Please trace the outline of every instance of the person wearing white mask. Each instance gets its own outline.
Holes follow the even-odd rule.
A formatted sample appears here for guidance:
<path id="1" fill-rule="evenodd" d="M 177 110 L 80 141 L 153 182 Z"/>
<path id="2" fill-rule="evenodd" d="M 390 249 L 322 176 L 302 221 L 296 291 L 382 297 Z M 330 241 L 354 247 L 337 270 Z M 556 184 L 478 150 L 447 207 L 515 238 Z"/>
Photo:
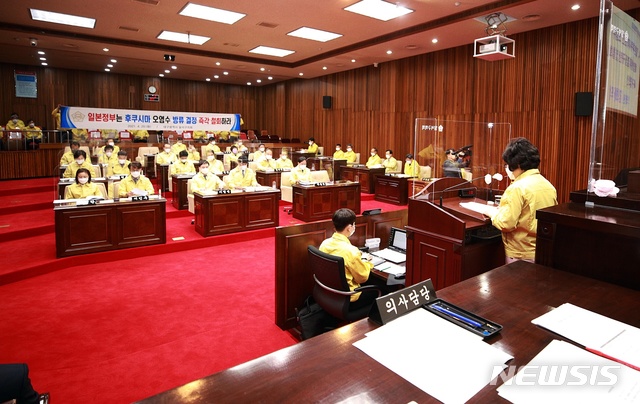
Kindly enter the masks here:
<path id="1" fill-rule="evenodd" d="M 206 160 L 209 164 L 209 170 L 215 174 L 219 174 L 226 170 L 224 170 L 224 165 L 222 161 L 217 159 L 213 151 L 214 150 L 209 149 L 208 151 L 207 149 L 207 158 Z"/>
<path id="2" fill-rule="evenodd" d="M 164 165 L 173 164 L 177 159 L 176 155 L 171 151 L 171 145 L 167 143 L 166 143 L 162 152 L 156 155 L 156 163 L 162 165 Z"/>
<path id="3" fill-rule="evenodd" d="M 194 165 L 188 158 L 188 153 L 185 149 L 179 152 L 179 160 L 171 166 L 171 175 L 177 175 L 184 174 L 197 173 Z"/>
<path id="4" fill-rule="evenodd" d="M 216 143 L 215 136 L 214 138 L 213 136 L 209 138 L 209 143 L 205 146 L 205 150 L 208 151 L 208 150 L 212 150 L 214 154 L 216 153 L 220 153 L 221 151 L 218 145 L 216 145 Z"/>
<path id="5" fill-rule="evenodd" d="M 134 161 L 129 164 L 130 174 L 119 183 L 119 197 L 123 198 L 126 197 L 146 195 L 154 195 L 154 190 L 150 180 L 142 174 L 142 166 L 140 162 Z"/>
<path id="6" fill-rule="evenodd" d="M 306 182 L 311 182 L 311 172 L 307 167 L 306 158 L 302 155 L 298 160 L 298 164 L 295 168 L 291 170 L 290 175 L 290 180 L 291 184 L 297 184 L 303 181 Z"/>
<path id="7" fill-rule="evenodd" d="M 307 150 L 307 153 L 311 153 L 318 154 L 318 146 L 315 142 L 315 138 L 311 137 L 308 142 L 309 146 Z"/>
<path id="8" fill-rule="evenodd" d="M 212 191 L 225 188 L 225 184 L 215 173 L 211 173 L 209 161 L 201 161 L 199 168 L 199 172 L 191 180 L 191 185 L 190 187 L 191 193 L 195 192 Z"/>
<path id="9" fill-rule="evenodd" d="M 242 188 L 251 186 L 254 187 L 258 185 L 256 178 L 255 173 L 252 169 L 248 167 L 248 158 L 245 156 L 240 156 L 238 160 L 238 165 L 234 169 L 230 171 L 228 183 L 233 188 Z"/>
<path id="10" fill-rule="evenodd" d="M 171 152 L 176 155 L 177 155 L 181 152 L 179 151 L 187 150 L 187 147 L 183 142 L 181 137 L 178 137 L 175 144 L 172 146 L 171 147 Z"/>
<path id="11" fill-rule="evenodd" d="M 336 160 L 341 160 L 345 159 L 344 152 L 341 148 L 341 144 L 336 144 L 335 151 L 333 154 L 333 159 Z"/>
<path id="12" fill-rule="evenodd" d="M 72 141 L 69 146 L 70 148 L 69 152 L 65 152 L 61 158 L 60 163 L 61 166 L 66 166 L 73 162 L 75 160 L 74 155 L 75 151 L 80 149 L 80 143 L 76 141 Z"/>
<path id="13" fill-rule="evenodd" d="M 93 196 L 103 197 L 102 193 L 95 183 L 91 183 L 91 173 L 89 169 L 81 168 L 77 170 L 75 177 L 75 183 L 66 187 L 64 199 L 81 199 Z"/>
<path id="14" fill-rule="evenodd" d="M 272 151 L 271 149 L 267 149 L 262 157 L 257 161 L 257 165 L 258 169 L 263 171 L 270 170 L 277 168 L 277 164 L 272 155 Z"/>
<path id="15" fill-rule="evenodd" d="M 129 165 L 131 163 L 127 158 L 127 151 L 122 150 L 117 153 L 116 161 L 108 165 L 107 174 L 109 177 L 113 176 L 126 175 L 130 174 Z"/>
<path id="16" fill-rule="evenodd" d="M 258 149 L 257 151 L 253 152 L 253 161 L 258 162 L 264 156 L 265 152 L 265 145 L 263 144 L 259 144 Z"/>
<path id="17" fill-rule="evenodd" d="M 406 156 L 404 170 L 404 174 L 409 176 L 412 177 L 418 177 L 420 172 L 420 167 L 418 163 L 414 159 L 413 155 L 409 153 Z"/>
<path id="18" fill-rule="evenodd" d="M 284 150 L 282 151 L 281 151 L 280 155 L 276 162 L 276 167 L 279 169 L 292 169 L 293 165 L 292 161 L 288 158 L 288 153 Z"/>
<path id="19" fill-rule="evenodd" d="M 107 146 L 111 146 L 113 149 L 113 153 L 117 155 L 117 154 L 120 150 L 119 146 L 115 145 L 115 143 L 114 139 L 108 139 L 105 145 L 103 146 L 99 149 L 98 154 L 99 156 L 104 154 L 105 153 L 105 149 Z"/>
<path id="20" fill-rule="evenodd" d="M 505 249 L 506 264 L 518 260 L 534 262 L 536 245 L 537 229 L 536 210 L 558 205 L 556 188 L 545 178 L 539 172 L 540 156 L 538 149 L 525 138 L 515 138 L 510 141 L 502 155 L 503 160 L 507 163 L 506 169 L 509 176 L 513 181 L 506 189 L 503 194 L 498 207 L 488 207 L 483 213 L 491 218 L 493 226 L 502 231 L 502 237 Z"/>
<path id="21" fill-rule="evenodd" d="M 188 160 L 192 161 L 200 161 L 200 154 L 196 149 L 195 145 L 191 144 L 189 144 L 188 149 Z"/>
<path id="22" fill-rule="evenodd" d="M 63 174 L 63 178 L 74 178 L 78 169 L 82 168 L 86 168 L 90 171 L 93 170 L 93 166 L 92 166 L 90 161 L 87 161 L 86 154 L 85 150 L 76 150 L 74 153 L 74 161 L 68 165 Z"/>
<path id="23" fill-rule="evenodd" d="M 391 149 L 387 149 L 385 153 L 385 158 L 382 162 L 381 164 L 385 167 L 385 173 L 388 173 L 394 171 L 397 165 L 397 160 L 393 157 L 393 153 Z"/>
<path id="24" fill-rule="evenodd" d="M 356 155 L 355 152 L 354 152 L 351 144 L 347 144 L 346 151 L 344 154 L 344 159 L 348 160 L 347 161 L 347 163 L 355 163 L 356 159 Z"/>
<path id="25" fill-rule="evenodd" d="M 25 129 L 25 125 L 23 121 L 19 119 L 18 114 L 14 112 L 14 113 L 11 114 L 10 119 L 7 123 L 6 126 L 6 130 L 21 130 Z"/>
<path id="26" fill-rule="evenodd" d="M 36 126 L 33 120 L 29 120 L 27 125 L 24 129 L 26 132 L 26 139 L 34 141 L 39 144 L 42 140 L 42 136 L 43 136 L 41 128 Z"/>
<path id="27" fill-rule="evenodd" d="M 381 165 L 382 161 L 382 160 L 378 154 L 377 149 L 378 148 L 372 148 L 370 152 L 370 156 L 366 164 L 366 168 L 370 168 Z"/>
<path id="28" fill-rule="evenodd" d="M 102 164 L 106 166 L 107 168 L 110 164 L 114 164 L 117 163 L 118 159 L 117 157 L 117 153 L 114 153 L 114 147 L 110 145 L 106 145 L 104 149 L 104 154 L 99 155 L 98 160 L 98 164 Z"/>
<path id="29" fill-rule="evenodd" d="M 346 208 L 342 208 L 333 213 L 332 221 L 335 231 L 332 236 L 321 243 L 319 250 L 328 254 L 338 256 L 343 258 L 346 278 L 349 287 L 352 291 L 368 281 L 373 264 L 362 257 L 362 253 L 356 246 L 352 245 L 349 239 L 356 231 L 356 214 L 351 210 Z M 358 293 L 351 296 L 350 310 L 372 304 L 378 296 L 377 290 L 374 291 Z"/>

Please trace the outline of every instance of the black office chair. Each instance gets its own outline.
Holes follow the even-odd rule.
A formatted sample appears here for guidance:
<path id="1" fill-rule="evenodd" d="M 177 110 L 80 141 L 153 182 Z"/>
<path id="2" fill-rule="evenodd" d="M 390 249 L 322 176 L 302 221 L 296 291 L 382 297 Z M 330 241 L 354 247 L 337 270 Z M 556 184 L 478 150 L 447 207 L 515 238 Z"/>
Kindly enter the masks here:
<path id="1" fill-rule="evenodd" d="M 362 292 L 370 290 L 376 291 L 379 297 L 382 292 L 380 288 L 372 285 L 362 286 L 352 291 L 350 290 L 346 279 L 344 261 L 342 257 L 332 255 L 324 253 L 314 246 L 308 246 L 308 252 L 309 264 L 312 270 L 315 282 L 313 293 L 313 297 L 318 304 L 328 313 L 334 317 L 345 321 L 352 322 L 367 317 L 371 306 L 369 305 L 350 310 L 350 297 L 358 292 Z"/>

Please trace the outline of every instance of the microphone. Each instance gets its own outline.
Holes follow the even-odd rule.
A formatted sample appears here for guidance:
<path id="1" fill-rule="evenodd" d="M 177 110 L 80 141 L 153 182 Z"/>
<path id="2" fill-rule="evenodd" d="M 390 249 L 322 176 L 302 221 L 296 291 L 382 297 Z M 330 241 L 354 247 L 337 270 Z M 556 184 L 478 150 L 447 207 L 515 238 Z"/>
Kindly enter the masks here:
<path id="1" fill-rule="evenodd" d="M 476 180 L 485 178 L 485 176 L 474 178 L 469 181 L 465 181 L 446 188 L 440 191 L 433 191 L 426 195 L 428 200 L 431 194 L 435 196 L 436 193 L 440 193 L 440 199 L 439 206 L 442 207 L 443 203 L 443 196 L 445 192 L 457 189 L 457 188 L 468 187 Z M 417 197 L 429 187 L 425 187 L 422 191 L 414 196 Z M 473 189 L 477 190 L 478 187 L 472 186 Z"/>

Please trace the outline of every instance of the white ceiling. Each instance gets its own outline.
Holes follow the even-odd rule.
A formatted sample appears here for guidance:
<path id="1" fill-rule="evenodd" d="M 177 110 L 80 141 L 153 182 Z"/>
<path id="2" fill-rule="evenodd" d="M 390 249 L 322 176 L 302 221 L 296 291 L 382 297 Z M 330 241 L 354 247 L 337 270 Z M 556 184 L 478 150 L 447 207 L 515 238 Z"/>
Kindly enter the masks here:
<path id="1" fill-rule="evenodd" d="M 172 72 L 165 77 L 203 81 L 207 78 L 221 83 L 262 85 L 294 78 L 311 78 L 364 66 L 473 43 L 474 39 L 486 36 L 483 17 L 494 12 L 502 12 L 515 20 L 506 23 L 508 35 L 598 16 L 599 0 L 402 0 L 395 2 L 416 11 L 387 23 L 342 10 L 358 0 L 191 0 L 195 3 L 247 14 L 233 26 L 177 15 L 189 0 L 71 0 L 59 1 L 19 0 L 2 0 L 0 4 L 0 61 L 22 65 L 40 65 L 38 50 L 44 51 L 49 67 L 99 71 L 103 71 L 111 58 L 117 59 L 111 73 L 156 76 L 167 68 Z M 30 8 L 95 18 L 97 24 L 93 30 L 31 20 Z M 339 33 L 343 37 L 324 43 L 293 37 L 285 34 L 303 26 Z M 156 39 L 162 29 L 211 37 L 209 41 L 200 46 Z M 283 58 L 257 55 L 247 52 L 259 45 L 295 50 L 293 54 Z M 616 0 L 615 5 L 624 10 L 640 7 L 640 0 Z M 175 62 L 164 61 L 164 54 L 176 55 Z M 573 3 L 582 5 L 578 11 L 570 10 Z M 31 39 L 36 39 L 38 46 L 31 46 Z M 433 37 L 438 39 L 437 45 L 432 43 Z"/>

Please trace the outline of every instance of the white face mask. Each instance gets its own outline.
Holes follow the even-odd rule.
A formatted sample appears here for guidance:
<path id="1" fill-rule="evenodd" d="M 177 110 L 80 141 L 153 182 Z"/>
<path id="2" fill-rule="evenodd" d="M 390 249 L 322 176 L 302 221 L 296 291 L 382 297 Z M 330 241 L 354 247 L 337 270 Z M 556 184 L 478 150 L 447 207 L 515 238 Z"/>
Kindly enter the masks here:
<path id="1" fill-rule="evenodd" d="M 261 152 L 264 152 L 265 150 L 265 149 L 261 147 L 260 149 L 259 147 L 259 151 Z"/>
<path id="2" fill-rule="evenodd" d="M 201 168 L 200 171 L 203 175 L 207 175 L 209 173 L 209 169 L 207 168 Z"/>
<path id="3" fill-rule="evenodd" d="M 266 159 L 269 160 L 273 159 L 272 158 L 272 155 L 266 155 Z"/>
<path id="4" fill-rule="evenodd" d="M 287 159 L 287 155 L 282 155 L 280 157 L 282 160 L 286 160 Z"/>
<path id="5" fill-rule="evenodd" d="M 406 160 L 406 164 L 411 164 L 411 160 Z"/>
<path id="6" fill-rule="evenodd" d="M 509 168 L 507 164 L 505 167 L 505 169 L 508 175 L 508 178 L 512 180 L 515 180 L 515 176 L 511 170 Z"/>
<path id="7" fill-rule="evenodd" d="M 12 121 L 15 125 L 18 121 L 18 119 L 13 119 Z"/>
<path id="8" fill-rule="evenodd" d="M 78 165 L 82 165 L 83 164 L 85 160 L 83 159 L 77 159 L 76 162 Z"/>
<path id="9" fill-rule="evenodd" d="M 373 152 L 369 154 L 371 154 L 371 156 L 375 156 L 376 154 L 377 153 Z"/>
<path id="10" fill-rule="evenodd" d="M 310 145 L 312 145 L 314 143 L 310 141 L 309 144 Z"/>
<path id="11" fill-rule="evenodd" d="M 385 155 L 386 159 L 388 159 L 392 156 L 391 155 L 387 154 Z"/>
<path id="12" fill-rule="evenodd" d="M 355 222 L 352 226 L 352 230 L 349 235 L 349 237 L 353 236 L 353 235 L 355 232 L 356 229 Z"/>
<path id="13" fill-rule="evenodd" d="M 123 165 L 124 163 L 125 165 L 126 159 L 120 159 L 118 160 L 119 164 Z"/>
<path id="14" fill-rule="evenodd" d="M 89 178 L 87 177 L 78 177 L 78 181 L 80 184 L 84 184 L 87 183 Z"/>
<path id="15" fill-rule="evenodd" d="M 349 152 L 353 150 L 351 148 L 347 148 L 347 152 L 348 150 Z"/>
<path id="16" fill-rule="evenodd" d="M 208 156 L 207 159 L 209 161 L 213 161 L 214 160 L 214 156 Z"/>
<path id="17" fill-rule="evenodd" d="M 181 161 L 184 165 L 185 163 L 186 165 L 187 159 L 181 159 Z"/>
<path id="18" fill-rule="evenodd" d="M 131 176 L 135 178 L 139 178 L 141 174 L 140 171 L 131 171 Z"/>
<path id="19" fill-rule="evenodd" d="M 170 148 L 166 148 L 164 150 L 166 153 L 170 153 L 171 149 Z"/>
<path id="20" fill-rule="evenodd" d="M 340 151 L 342 149 L 340 147 L 336 147 L 336 151 Z"/>
<path id="21" fill-rule="evenodd" d="M 306 167 L 306 163 L 303 164 L 302 162 L 300 165 L 301 169 L 305 169 Z"/>
<path id="22" fill-rule="evenodd" d="M 113 144 L 115 143 L 111 142 L 109 143 L 108 144 L 108 145 L 113 146 L 115 145 Z"/>
<path id="23" fill-rule="evenodd" d="M 35 126 L 32 122 L 30 125 L 29 123 L 29 127 L 33 128 Z"/>
<path id="24" fill-rule="evenodd" d="M 107 152 L 105 154 L 107 157 L 111 157 L 112 156 L 112 152 Z"/>

